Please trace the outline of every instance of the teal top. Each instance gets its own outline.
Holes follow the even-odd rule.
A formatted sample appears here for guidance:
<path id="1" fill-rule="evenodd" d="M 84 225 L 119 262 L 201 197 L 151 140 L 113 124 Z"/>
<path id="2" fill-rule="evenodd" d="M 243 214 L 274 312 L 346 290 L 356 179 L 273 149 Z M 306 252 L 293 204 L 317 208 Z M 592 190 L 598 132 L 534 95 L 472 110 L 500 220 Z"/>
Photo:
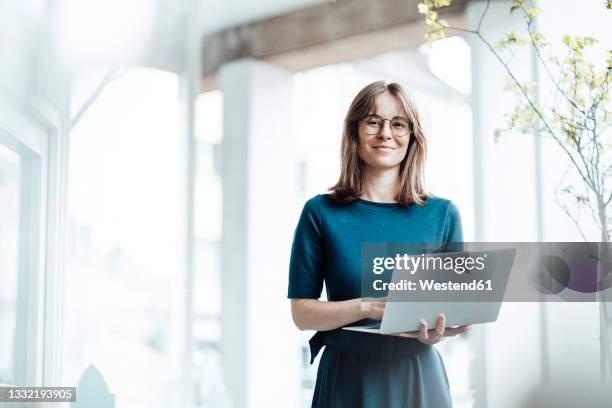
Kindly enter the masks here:
<path id="1" fill-rule="evenodd" d="M 411 242 L 440 243 L 459 242 L 463 241 L 460 217 L 457 207 L 449 200 L 431 196 L 424 205 L 412 204 L 406 208 L 394 203 L 380 203 L 359 199 L 349 204 L 337 204 L 327 194 L 315 196 L 306 202 L 295 231 L 290 263 L 288 297 L 319 299 L 325 281 L 328 301 L 338 301 L 361 297 L 360 252 L 362 243 L 371 242 Z"/>
<path id="2" fill-rule="evenodd" d="M 440 243 L 463 242 L 460 214 L 456 206 L 448 199 L 432 196 L 427 199 L 424 205 L 413 204 L 403 207 L 395 203 L 380 203 L 358 199 L 348 204 L 334 202 L 329 194 L 321 194 L 312 198 L 305 203 L 295 231 L 290 260 L 288 294 L 288 298 L 305 298 L 318 299 L 321 294 L 324 281 L 328 300 L 339 301 L 361 297 L 361 244 L 368 242 L 403 242 Z M 327 342 L 320 333 L 311 340 L 312 361 L 320 349 Z M 342 336 L 349 336 L 344 330 Z M 350 341 L 355 344 L 355 337 Z M 374 335 L 378 337 L 390 337 Z"/>

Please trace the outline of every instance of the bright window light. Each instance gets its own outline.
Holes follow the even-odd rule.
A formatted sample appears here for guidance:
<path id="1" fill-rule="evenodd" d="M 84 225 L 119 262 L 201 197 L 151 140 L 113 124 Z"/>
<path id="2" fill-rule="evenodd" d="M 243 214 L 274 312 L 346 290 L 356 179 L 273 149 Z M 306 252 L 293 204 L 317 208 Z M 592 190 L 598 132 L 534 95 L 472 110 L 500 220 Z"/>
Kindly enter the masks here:
<path id="1" fill-rule="evenodd" d="M 470 48 L 463 38 L 458 36 L 454 36 L 433 42 L 431 49 L 425 44 L 420 47 L 420 51 L 424 54 L 428 56 L 428 64 L 431 71 L 441 80 L 465 95 L 471 94 L 471 73 Z"/>
<path id="2" fill-rule="evenodd" d="M 129 54 L 143 45 L 148 37 L 148 31 L 151 26 L 155 4 L 154 0 L 131 0 L 127 1 L 117 0 L 62 0 L 60 4 L 60 15 L 59 34 L 61 43 L 67 57 L 72 61 L 95 60 L 102 58 L 111 58 Z"/>
<path id="3" fill-rule="evenodd" d="M 65 289 L 64 360 L 62 364 L 65 384 L 77 384 L 90 363 L 99 369 L 110 390 L 116 397 L 115 408 L 163 408 L 176 407 L 181 398 L 182 300 L 184 289 L 181 285 L 182 265 L 181 221 L 184 204 L 181 193 L 181 168 L 178 93 L 178 77 L 172 73 L 145 68 L 134 68 L 108 85 L 71 133 L 68 201 L 67 246 Z"/>

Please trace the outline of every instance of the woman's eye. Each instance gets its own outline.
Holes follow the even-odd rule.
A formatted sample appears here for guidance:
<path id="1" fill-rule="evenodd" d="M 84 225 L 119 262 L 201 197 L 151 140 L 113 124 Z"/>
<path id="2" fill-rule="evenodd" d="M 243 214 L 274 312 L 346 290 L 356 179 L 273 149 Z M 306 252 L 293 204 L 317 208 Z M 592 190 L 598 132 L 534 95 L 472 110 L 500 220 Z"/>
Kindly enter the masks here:
<path id="1" fill-rule="evenodd" d="M 407 125 L 405 123 L 398 121 L 397 122 L 393 122 L 392 125 L 394 128 L 403 129 L 407 128 Z"/>
<path id="2" fill-rule="evenodd" d="M 371 120 L 367 122 L 368 125 L 373 126 L 380 126 L 380 122 L 379 122 L 375 120 Z"/>

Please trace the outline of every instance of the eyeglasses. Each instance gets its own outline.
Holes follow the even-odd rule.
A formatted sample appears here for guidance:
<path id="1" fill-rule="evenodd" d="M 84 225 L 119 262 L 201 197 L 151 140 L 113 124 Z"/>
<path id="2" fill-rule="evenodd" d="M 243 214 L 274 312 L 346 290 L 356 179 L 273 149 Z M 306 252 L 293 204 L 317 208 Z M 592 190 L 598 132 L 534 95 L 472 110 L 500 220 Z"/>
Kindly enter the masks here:
<path id="1" fill-rule="evenodd" d="M 384 119 L 378 115 L 372 114 L 368 115 L 362 119 L 367 135 L 378 135 L 383 128 L 385 120 L 390 122 L 390 128 L 393 134 L 399 137 L 405 136 L 410 133 L 410 123 L 408 119 L 403 117 L 395 117 L 391 119 Z"/>

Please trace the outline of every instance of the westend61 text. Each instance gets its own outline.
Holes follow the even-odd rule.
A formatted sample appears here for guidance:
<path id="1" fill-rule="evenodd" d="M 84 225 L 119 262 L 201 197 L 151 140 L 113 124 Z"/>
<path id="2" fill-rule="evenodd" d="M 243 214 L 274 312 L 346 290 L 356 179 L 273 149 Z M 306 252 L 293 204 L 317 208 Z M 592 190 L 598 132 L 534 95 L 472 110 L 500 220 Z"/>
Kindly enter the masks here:
<path id="1" fill-rule="evenodd" d="M 381 280 L 374 280 L 373 285 L 374 289 L 378 291 L 384 291 L 388 290 L 395 291 L 415 291 L 420 289 L 422 291 L 493 291 L 491 280 L 474 280 L 470 282 L 454 282 L 450 281 L 444 282 L 437 282 L 433 280 L 418 279 L 418 284 L 413 281 L 404 279 L 397 282 L 384 282 Z"/>

